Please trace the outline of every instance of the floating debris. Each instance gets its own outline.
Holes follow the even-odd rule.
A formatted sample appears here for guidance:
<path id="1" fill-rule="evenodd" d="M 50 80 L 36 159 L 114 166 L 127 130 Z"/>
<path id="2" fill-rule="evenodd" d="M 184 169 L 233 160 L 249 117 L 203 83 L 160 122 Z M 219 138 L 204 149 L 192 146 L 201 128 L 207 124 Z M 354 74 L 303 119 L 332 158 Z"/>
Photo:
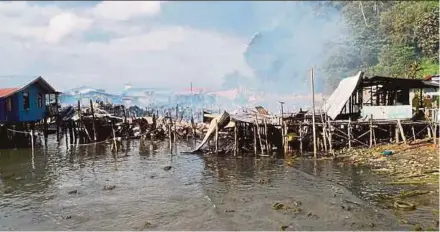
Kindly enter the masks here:
<path id="1" fill-rule="evenodd" d="M 165 166 L 163 169 L 163 170 L 168 171 L 172 169 L 172 166 Z"/>
<path id="2" fill-rule="evenodd" d="M 116 188 L 116 186 L 114 185 L 107 185 L 105 186 L 104 186 L 103 190 L 112 190 Z"/>
<path id="3" fill-rule="evenodd" d="M 276 204 L 272 205 L 272 209 L 276 210 L 285 209 L 289 209 L 289 207 L 284 205 L 285 204 L 277 203 L 279 202 L 275 203 Z"/>
<path id="4" fill-rule="evenodd" d="M 416 208 L 417 207 L 413 204 L 409 202 L 405 202 L 400 200 L 398 200 L 394 202 L 394 206 L 396 209 L 409 210 L 415 210 Z"/>
<path id="5" fill-rule="evenodd" d="M 72 190 L 67 193 L 69 194 L 77 194 L 78 192 L 78 190 L 74 189 L 76 190 Z"/>
<path id="6" fill-rule="evenodd" d="M 416 190 L 414 191 L 402 191 L 399 195 L 398 197 L 403 198 L 407 198 L 415 196 L 422 195 L 430 193 L 430 191 L 424 190 Z"/>

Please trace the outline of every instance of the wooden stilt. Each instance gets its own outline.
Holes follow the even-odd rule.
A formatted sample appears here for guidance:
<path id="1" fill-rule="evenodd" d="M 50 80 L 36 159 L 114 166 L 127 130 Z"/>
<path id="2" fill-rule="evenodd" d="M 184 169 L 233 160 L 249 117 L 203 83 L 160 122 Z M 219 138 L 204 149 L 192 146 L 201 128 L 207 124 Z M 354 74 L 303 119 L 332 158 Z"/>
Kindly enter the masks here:
<path id="1" fill-rule="evenodd" d="M 260 127 L 258 121 L 258 117 L 256 113 L 255 121 L 257 128 L 257 133 L 260 147 L 260 151 L 262 155 L 263 153 L 263 146 L 261 138 Z"/>
<path id="2" fill-rule="evenodd" d="M 374 146 L 377 146 L 376 140 L 377 142 L 376 137 L 375 130 L 376 132 L 374 125 L 372 126 L 373 128 L 372 132 L 373 130 L 373 140 Z"/>
<path id="3" fill-rule="evenodd" d="M 31 143 L 31 147 L 32 163 L 32 168 L 35 169 L 34 156 L 35 158 L 34 153 L 34 130 L 31 130 L 30 133 Z"/>
<path id="4" fill-rule="evenodd" d="M 396 122 L 395 129 L 395 140 L 397 144 L 400 143 L 399 127 L 398 126 Z"/>
<path id="5" fill-rule="evenodd" d="M 327 147 L 327 141 L 326 128 L 326 124 L 323 116 L 321 113 L 320 117 L 321 115 L 322 127 L 322 132 L 323 140 L 324 150 L 326 154 L 328 150 Z"/>
<path id="6" fill-rule="evenodd" d="M 93 140 L 96 141 L 97 141 L 97 134 L 96 127 L 95 118 L 93 104 L 92 99 L 90 99 L 90 104 L 92 116 L 93 132 Z"/>
<path id="7" fill-rule="evenodd" d="M 335 154 L 333 150 L 332 141 L 333 134 L 332 130 L 331 121 L 332 120 L 328 119 L 328 125 L 329 135 L 328 133 L 329 141 L 329 146 L 330 152 L 331 152 L 334 157 L 335 155 Z"/>
<path id="8" fill-rule="evenodd" d="M 312 67 L 311 72 L 311 82 L 312 100 L 312 118 L 313 136 L 313 146 L 314 158 L 317 158 L 316 137 L 316 133 L 315 116 L 315 99 L 314 82 L 314 71 Z"/>
<path id="9" fill-rule="evenodd" d="M 114 124 L 112 124 L 112 127 L 113 139 L 115 152 L 118 152 L 118 150 L 116 138 L 114 126 Z"/>
<path id="10" fill-rule="evenodd" d="M 218 121 L 216 120 L 215 135 L 215 152 L 218 153 L 218 141 L 219 143 L 218 139 L 219 131 L 218 125 Z"/>
<path id="11" fill-rule="evenodd" d="M 299 134 L 300 150 L 301 155 L 303 152 L 303 131 L 302 124 L 303 123 L 299 122 Z"/>
<path id="12" fill-rule="evenodd" d="M 237 154 L 238 150 L 238 134 L 237 136 L 238 132 L 237 123 L 236 121 L 234 128 L 234 158 Z"/>
<path id="13" fill-rule="evenodd" d="M 372 117 L 374 116 L 370 115 L 369 131 L 370 137 L 369 147 L 372 148 L 373 144 L 373 124 L 372 126 L 373 121 Z"/>
<path id="14" fill-rule="evenodd" d="M 265 141 L 265 145 L 266 153 L 269 153 L 269 146 L 268 129 L 266 119 L 263 119 L 264 125 Z"/>
<path id="15" fill-rule="evenodd" d="M 256 157 L 257 153 L 257 134 L 256 129 L 257 131 L 257 126 L 256 124 L 253 128 L 253 132 L 254 146 L 254 154 Z"/>
<path id="16" fill-rule="evenodd" d="M 398 125 L 400 130 L 400 133 L 405 144 L 407 143 L 406 138 L 404 133 L 403 128 L 401 124 L 400 120 L 397 120 Z"/>
<path id="17" fill-rule="evenodd" d="M 417 140 L 416 139 L 415 131 L 414 126 L 411 126 L 412 133 L 413 137 L 413 141 Z"/>
<path id="18" fill-rule="evenodd" d="M 284 148 L 284 153 L 288 153 L 289 149 L 289 145 L 288 141 L 287 136 L 288 131 L 286 122 L 284 120 L 283 122 L 284 134 L 283 138 Z"/>
<path id="19" fill-rule="evenodd" d="M 427 129 L 428 137 L 431 138 L 432 138 L 431 127 L 428 125 Z"/>
<path id="20" fill-rule="evenodd" d="M 347 128 L 347 132 L 348 136 L 347 135 L 348 139 L 348 146 L 350 150 L 352 148 L 351 129 L 352 129 L 351 126 L 351 120 L 349 117 L 349 120 Z"/>

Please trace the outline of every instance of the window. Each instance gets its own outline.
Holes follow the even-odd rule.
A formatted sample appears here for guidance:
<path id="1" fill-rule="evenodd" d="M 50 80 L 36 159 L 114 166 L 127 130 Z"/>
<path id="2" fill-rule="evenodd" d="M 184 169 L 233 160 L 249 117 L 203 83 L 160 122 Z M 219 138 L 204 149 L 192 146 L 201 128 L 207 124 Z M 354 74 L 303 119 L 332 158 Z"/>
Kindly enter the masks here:
<path id="1" fill-rule="evenodd" d="M 38 93 L 38 107 L 41 108 L 43 107 L 43 94 L 42 93 Z"/>
<path id="2" fill-rule="evenodd" d="M 12 100 L 10 96 L 8 99 L 7 97 L 6 107 L 7 105 L 7 112 L 11 112 L 12 110 Z"/>
<path id="3" fill-rule="evenodd" d="M 24 106 L 23 104 L 25 110 L 29 110 L 30 106 L 30 101 L 29 92 L 24 92 L 23 95 L 23 102 Z"/>

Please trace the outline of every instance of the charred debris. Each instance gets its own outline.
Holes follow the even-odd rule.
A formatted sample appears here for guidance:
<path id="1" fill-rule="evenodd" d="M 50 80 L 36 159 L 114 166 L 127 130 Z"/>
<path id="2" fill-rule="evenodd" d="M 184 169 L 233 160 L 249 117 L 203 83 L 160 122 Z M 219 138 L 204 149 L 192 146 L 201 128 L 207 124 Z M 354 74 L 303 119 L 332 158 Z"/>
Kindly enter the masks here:
<path id="1" fill-rule="evenodd" d="M 433 80 L 417 80 L 376 76 L 366 77 L 360 72 L 355 76 L 343 79 L 337 88 L 321 107 L 293 112 L 286 112 L 276 115 L 270 113 L 262 107 L 248 108 L 235 113 L 200 110 L 197 120 L 178 106 L 165 109 L 143 109 L 139 107 L 131 107 L 127 109 L 122 105 L 113 105 L 90 101 L 88 105 L 71 106 L 56 110 L 38 123 L 24 131 L 39 131 L 46 138 L 43 144 L 47 144 L 47 134 L 56 134 L 58 143 L 64 138 L 67 145 L 102 143 L 117 145 L 120 141 L 130 139 L 153 140 L 169 140 L 171 149 L 173 143 L 179 140 L 194 140 L 197 146 L 189 153 L 217 153 L 230 154 L 235 156 L 247 154 L 263 156 L 268 156 L 278 152 L 291 152 L 306 153 L 315 149 L 321 154 L 335 155 L 335 150 L 347 148 L 362 147 L 370 148 L 379 144 L 390 143 L 409 143 L 419 139 L 430 138 L 434 143 L 438 143 L 439 131 L 438 107 L 425 99 L 438 101 L 438 83 L 433 83 Z"/>

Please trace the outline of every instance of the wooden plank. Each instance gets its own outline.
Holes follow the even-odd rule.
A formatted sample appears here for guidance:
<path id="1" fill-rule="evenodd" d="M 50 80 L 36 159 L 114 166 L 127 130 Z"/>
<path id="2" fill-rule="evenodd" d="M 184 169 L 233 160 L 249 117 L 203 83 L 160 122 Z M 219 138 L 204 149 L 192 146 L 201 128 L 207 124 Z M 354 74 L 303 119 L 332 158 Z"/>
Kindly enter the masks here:
<path id="1" fill-rule="evenodd" d="M 400 133 L 405 144 L 407 143 L 405 135 L 403 129 L 402 125 L 400 121 L 401 120 L 397 120 L 398 125 L 400 130 Z"/>

